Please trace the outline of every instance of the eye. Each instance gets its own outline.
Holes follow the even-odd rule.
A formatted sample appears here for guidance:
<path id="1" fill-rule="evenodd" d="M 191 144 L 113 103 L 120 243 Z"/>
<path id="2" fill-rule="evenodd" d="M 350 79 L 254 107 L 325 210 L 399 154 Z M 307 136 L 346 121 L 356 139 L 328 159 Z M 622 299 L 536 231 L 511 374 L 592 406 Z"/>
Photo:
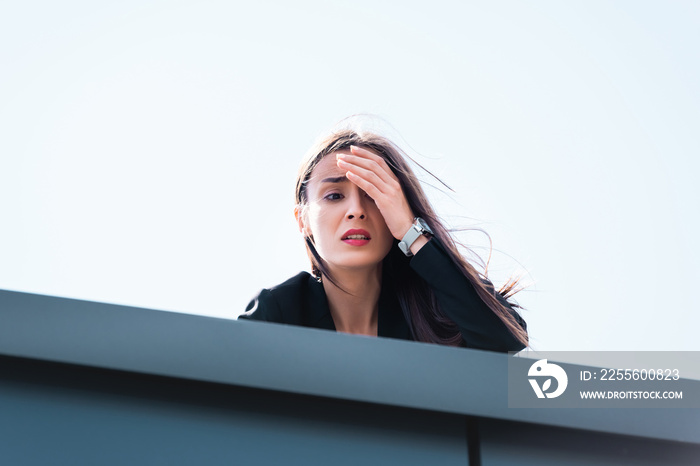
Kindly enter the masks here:
<path id="1" fill-rule="evenodd" d="M 339 200 L 343 198 L 342 194 L 335 192 L 327 194 L 323 199 L 325 200 L 332 201 L 334 201 Z"/>

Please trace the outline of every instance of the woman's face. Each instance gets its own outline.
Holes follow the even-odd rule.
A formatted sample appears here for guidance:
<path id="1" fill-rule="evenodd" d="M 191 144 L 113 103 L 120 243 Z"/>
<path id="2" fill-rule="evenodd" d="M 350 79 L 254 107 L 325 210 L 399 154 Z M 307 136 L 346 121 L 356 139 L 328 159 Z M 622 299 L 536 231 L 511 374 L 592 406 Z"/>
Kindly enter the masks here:
<path id="1" fill-rule="evenodd" d="M 349 151 L 342 150 L 324 157 L 314 169 L 307 185 L 307 193 L 308 205 L 304 216 L 297 214 L 300 228 L 307 235 L 312 236 L 318 253 L 331 268 L 359 269 L 375 267 L 385 258 L 393 244 L 393 238 L 379 210 L 374 202 L 367 194 L 346 178 L 345 171 L 337 167 L 337 153 L 351 154 Z"/>

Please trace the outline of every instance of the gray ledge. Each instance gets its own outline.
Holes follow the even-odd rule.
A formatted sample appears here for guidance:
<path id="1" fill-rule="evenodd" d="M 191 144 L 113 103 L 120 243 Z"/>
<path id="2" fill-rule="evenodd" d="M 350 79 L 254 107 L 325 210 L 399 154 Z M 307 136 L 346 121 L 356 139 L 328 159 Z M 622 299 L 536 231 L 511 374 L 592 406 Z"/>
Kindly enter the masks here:
<path id="1" fill-rule="evenodd" d="M 0 355 L 33 359 L 316 396 L 480 417 L 700 444 L 700 409 L 511 409 L 507 408 L 507 355 L 396 340 L 348 335 L 328 331 L 249 321 L 238 321 L 0 290 Z"/>

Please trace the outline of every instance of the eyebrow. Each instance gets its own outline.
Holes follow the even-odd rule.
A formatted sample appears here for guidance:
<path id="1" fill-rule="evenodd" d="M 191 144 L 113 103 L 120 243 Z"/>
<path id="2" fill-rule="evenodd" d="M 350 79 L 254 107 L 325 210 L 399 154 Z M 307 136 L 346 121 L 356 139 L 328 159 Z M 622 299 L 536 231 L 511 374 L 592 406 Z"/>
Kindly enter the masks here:
<path id="1" fill-rule="evenodd" d="M 345 176 L 339 176 L 341 177 L 336 177 L 326 178 L 321 181 L 321 183 L 338 183 L 345 182 L 349 181 L 347 177 Z"/>

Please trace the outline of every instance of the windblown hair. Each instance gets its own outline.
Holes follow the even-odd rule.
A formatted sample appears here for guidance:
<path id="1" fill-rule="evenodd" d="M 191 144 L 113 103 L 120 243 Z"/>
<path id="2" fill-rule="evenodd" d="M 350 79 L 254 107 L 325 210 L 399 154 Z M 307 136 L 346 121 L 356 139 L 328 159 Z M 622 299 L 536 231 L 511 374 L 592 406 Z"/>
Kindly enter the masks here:
<path id="1" fill-rule="evenodd" d="M 313 170 L 324 157 L 340 150 L 349 150 L 352 145 L 372 150 L 384 159 L 398 179 L 414 215 L 425 220 L 455 265 L 475 289 L 479 296 L 522 344 L 528 345 L 527 333 L 517 322 L 503 301 L 516 292 L 517 281 L 510 280 L 497 293 L 489 281 L 483 276 L 459 253 L 456 242 L 432 207 L 418 179 L 406 161 L 409 157 L 400 148 L 384 137 L 371 133 L 343 130 L 332 133 L 315 144 L 304 159 L 297 178 L 295 197 L 296 204 L 303 212 L 309 202 L 307 188 Z M 383 286 L 391 286 L 397 296 L 403 313 L 416 340 L 452 346 L 465 346 L 458 326 L 442 312 L 434 293 L 425 281 L 409 266 L 409 259 L 398 249 L 397 240 L 383 262 Z M 342 284 L 336 283 L 327 265 L 317 252 L 312 237 L 306 237 L 306 246 L 314 274 L 318 279 L 322 277 L 342 289 Z"/>

